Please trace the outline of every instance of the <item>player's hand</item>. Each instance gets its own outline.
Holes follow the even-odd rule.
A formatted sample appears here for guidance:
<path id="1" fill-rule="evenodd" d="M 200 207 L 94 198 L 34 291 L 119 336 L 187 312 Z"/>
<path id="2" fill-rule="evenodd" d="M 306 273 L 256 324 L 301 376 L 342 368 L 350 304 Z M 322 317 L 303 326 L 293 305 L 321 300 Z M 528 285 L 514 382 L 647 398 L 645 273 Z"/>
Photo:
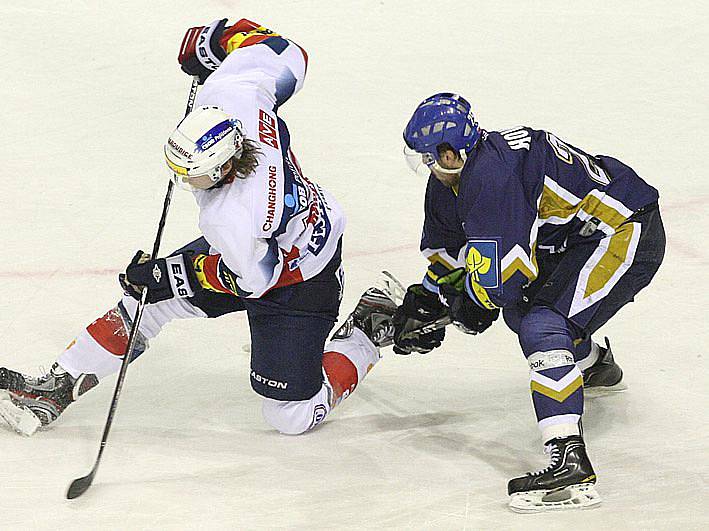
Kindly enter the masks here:
<path id="1" fill-rule="evenodd" d="M 124 293 L 138 300 L 141 298 L 143 288 L 141 286 L 135 285 L 129 282 L 125 272 L 118 275 L 119 284 L 123 287 Z M 140 250 L 138 250 L 128 266 L 144 264 L 150 259 L 150 255 Z"/>
<path id="2" fill-rule="evenodd" d="M 198 78 L 201 85 L 207 78 L 222 62 L 226 58 L 227 54 L 220 41 L 228 19 L 224 18 L 205 26 L 193 27 L 187 30 L 183 39 L 178 58 L 181 68 L 185 73 Z"/>
<path id="3" fill-rule="evenodd" d="M 486 331 L 499 316 L 499 309 L 490 310 L 479 306 L 465 293 L 464 284 L 466 273 L 464 269 L 458 269 L 438 279 L 439 287 L 439 299 L 446 308 L 453 323 L 457 328 L 465 333 L 474 335 Z"/>
<path id="4" fill-rule="evenodd" d="M 406 294 L 402 303 L 398 308 L 393 318 L 394 331 L 394 352 L 398 354 L 407 355 L 414 352 L 427 353 L 441 345 L 445 335 L 445 327 L 413 338 L 402 338 L 404 334 L 421 326 L 434 321 L 445 315 L 446 310 L 439 300 L 437 295 L 427 290 L 420 284 L 415 284 L 408 287 Z"/>
<path id="5" fill-rule="evenodd" d="M 268 37 L 276 34 L 258 24 L 246 19 L 241 19 L 232 26 L 226 26 L 228 18 L 213 21 L 210 25 L 193 27 L 187 30 L 183 39 L 178 58 L 182 70 L 186 73 L 199 79 L 199 83 L 203 84 L 211 73 L 218 68 L 229 53 L 237 48 L 255 44 Z"/>
<path id="6" fill-rule="evenodd" d="M 174 297 L 184 298 L 193 296 L 199 286 L 190 255 L 185 253 L 159 259 L 151 259 L 149 255 L 139 250 L 135 255 L 126 269 L 125 273 L 119 275 L 119 282 L 127 294 L 138 300 L 141 298 L 143 289 L 149 289 L 146 298 L 146 303 L 154 303 L 170 299 Z"/>

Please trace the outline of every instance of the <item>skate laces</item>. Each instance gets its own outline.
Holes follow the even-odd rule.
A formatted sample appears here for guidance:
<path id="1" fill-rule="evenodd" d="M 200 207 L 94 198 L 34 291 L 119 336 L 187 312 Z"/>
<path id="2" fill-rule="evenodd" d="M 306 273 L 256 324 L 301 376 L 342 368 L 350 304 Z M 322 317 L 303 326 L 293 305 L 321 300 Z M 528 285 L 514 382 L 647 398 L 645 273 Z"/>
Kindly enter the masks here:
<path id="1" fill-rule="evenodd" d="M 540 470 L 534 472 L 530 472 L 526 475 L 531 476 L 538 476 L 544 474 L 549 471 L 556 467 L 561 457 L 561 451 L 558 445 L 552 444 L 547 444 L 544 448 L 544 453 L 549 456 L 550 462 L 546 467 Z"/>

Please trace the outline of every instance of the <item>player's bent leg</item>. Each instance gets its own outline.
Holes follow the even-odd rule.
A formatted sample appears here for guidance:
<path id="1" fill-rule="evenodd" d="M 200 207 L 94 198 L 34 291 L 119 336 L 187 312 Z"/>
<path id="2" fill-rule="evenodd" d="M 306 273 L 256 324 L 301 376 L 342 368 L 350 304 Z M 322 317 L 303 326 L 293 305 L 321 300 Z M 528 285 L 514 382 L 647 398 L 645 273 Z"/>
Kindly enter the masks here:
<path id="1" fill-rule="evenodd" d="M 260 334 L 262 318 L 255 314 L 250 317 L 252 325 L 252 338 L 258 338 L 256 356 L 252 350 L 252 387 L 265 397 L 263 404 L 263 416 L 268 423 L 282 433 L 297 434 L 310 430 L 322 422 L 332 409 L 353 393 L 369 372 L 380 359 L 379 343 L 390 343 L 393 330 L 391 319 L 396 309 L 396 304 L 384 288 L 370 288 L 362 296 L 355 309 L 324 347 L 317 347 L 319 338 L 329 330 L 327 323 L 319 319 L 289 316 L 279 316 L 278 327 L 273 326 L 274 315 L 270 317 L 270 336 L 266 338 Z M 321 348 L 320 365 L 316 371 L 293 371 L 293 363 L 289 364 L 289 369 L 279 366 L 282 359 L 292 360 L 301 359 L 304 367 L 311 365 L 306 361 L 315 358 L 314 348 Z M 311 387 L 309 382 L 319 381 L 320 388 L 311 398 L 304 400 L 294 400 L 294 390 L 301 389 L 302 394 Z M 279 341 L 277 335 L 286 331 L 289 341 Z M 292 346 L 298 351 L 289 356 L 287 349 Z M 279 356 L 265 355 L 273 350 L 280 352 Z M 268 349 L 269 343 L 274 347 L 280 344 L 280 349 Z M 290 393 L 290 400 L 281 399 L 286 393 Z M 273 344 L 275 331 L 277 343 Z M 288 333 L 289 327 L 294 332 Z"/>
<path id="2" fill-rule="evenodd" d="M 30 436 L 39 426 L 47 426 L 56 420 L 69 405 L 98 384 L 100 379 L 118 371 L 127 346 L 133 315 L 138 302 L 126 296 L 113 308 L 83 329 L 59 357 L 47 374 L 33 377 L 5 368 L 0 368 L 0 416 L 6 420 L 15 431 Z M 206 316 L 203 311 L 178 298 L 146 306 L 136 340 L 131 362 L 141 355 L 148 347 L 148 339 L 156 336 L 165 324 L 174 319 Z"/>
<path id="3" fill-rule="evenodd" d="M 533 512 L 552 509 L 578 508 L 597 504 L 601 501 L 593 487 L 596 477 L 587 455 L 579 427 L 579 423 L 583 412 L 583 376 L 574 359 L 573 331 L 565 317 L 550 308 L 534 306 L 520 322 L 519 333 L 520 343 L 530 366 L 530 386 L 534 408 L 547 452 L 550 456 L 550 464 L 545 469 L 512 479 L 508 485 L 511 509 L 524 512 Z"/>
<path id="4" fill-rule="evenodd" d="M 322 422 L 335 407 L 354 392 L 356 388 L 380 359 L 379 350 L 360 329 L 355 328 L 347 339 L 332 340 L 326 345 L 322 360 L 322 368 L 324 379 L 321 389 L 311 399 L 282 401 L 264 398 L 262 405 L 262 414 L 267 423 L 283 434 L 296 435 L 310 430 Z"/>
<path id="5" fill-rule="evenodd" d="M 123 356 L 126 350 L 133 317 L 138 303 L 131 297 L 125 295 L 117 305 L 85 328 L 58 358 L 58 364 L 76 379 L 81 374 L 94 374 L 100 379 L 117 372 L 120 368 Z M 184 319 L 206 316 L 202 310 L 181 299 L 172 299 L 145 306 L 140 324 L 131 362 L 138 358 L 149 347 L 149 340 L 157 336 L 165 325 L 175 319 Z"/>

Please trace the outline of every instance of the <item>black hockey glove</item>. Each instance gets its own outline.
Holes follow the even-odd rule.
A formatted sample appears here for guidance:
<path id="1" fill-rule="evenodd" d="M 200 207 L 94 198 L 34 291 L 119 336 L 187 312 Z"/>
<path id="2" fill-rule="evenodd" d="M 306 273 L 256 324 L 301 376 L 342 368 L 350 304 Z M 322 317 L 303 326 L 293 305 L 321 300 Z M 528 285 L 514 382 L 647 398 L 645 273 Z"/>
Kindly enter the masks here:
<path id="1" fill-rule="evenodd" d="M 204 83 L 209 75 L 219 66 L 228 54 L 220 42 L 228 19 L 224 18 L 205 26 L 194 27 L 187 30 L 183 39 L 178 58 L 182 70 L 189 75 L 198 77 L 200 85 Z"/>
<path id="2" fill-rule="evenodd" d="M 397 309 L 393 318 L 394 332 L 394 352 L 398 354 L 407 355 L 414 352 L 427 353 L 441 345 L 445 335 L 445 327 L 411 338 L 402 338 L 403 335 L 426 324 L 431 323 L 446 315 L 446 309 L 442 304 L 436 294 L 427 290 L 420 284 L 415 284 L 408 287 L 406 294 L 402 303 Z"/>
<path id="3" fill-rule="evenodd" d="M 190 255 L 186 253 L 179 254 L 160 259 L 150 259 L 150 256 L 142 251 L 138 251 L 127 268 L 125 273 L 119 275 L 119 281 L 126 294 L 140 301 L 143 288 L 148 288 L 148 293 L 146 299 L 146 303 L 154 303 L 170 299 L 174 297 L 183 298 L 191 297 L 200 287 Z"/>
<path id="4" fill-rule="evenodd" d="M 490 310 L 479 306 L 465 293 L 464 284 L 466 273 L 464 269 L 457 269 L 439 279 L 439 297 L 441 301 L 447 308 L 448 313 L 453 323 L 457 328 L 465 333 L 474 335 L 486 331 L 499 316 L 499 309 Z"/>

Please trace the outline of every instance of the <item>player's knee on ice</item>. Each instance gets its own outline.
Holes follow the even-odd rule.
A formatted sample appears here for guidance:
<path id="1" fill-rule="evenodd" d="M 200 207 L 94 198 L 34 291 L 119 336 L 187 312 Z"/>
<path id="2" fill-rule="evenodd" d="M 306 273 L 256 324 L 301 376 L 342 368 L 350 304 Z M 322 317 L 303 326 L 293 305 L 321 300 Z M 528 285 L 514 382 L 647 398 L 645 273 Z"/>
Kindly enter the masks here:
<path id="1" fill-rule="evenodd" d="M 296 401 L 279 401 L 263 397 L 262 406 L 262 414 L 266 422 L 281 433 L 288 435 L 299 435 L 311 429 L 324 420 L 330 409 L 327 390 L 324 386 L 317 394 L 308 400 Z"/>

